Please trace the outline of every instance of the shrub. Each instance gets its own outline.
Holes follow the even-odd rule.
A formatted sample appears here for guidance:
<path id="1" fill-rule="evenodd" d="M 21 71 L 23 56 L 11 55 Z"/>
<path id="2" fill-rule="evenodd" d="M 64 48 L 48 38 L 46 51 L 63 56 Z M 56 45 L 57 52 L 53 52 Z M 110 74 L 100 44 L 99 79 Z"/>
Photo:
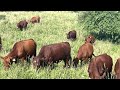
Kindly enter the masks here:
<path id="1" fill-rule="evenodd" d="M 78 16 L 79 22 L 79 23 L 83 23 L 84 25 L 84 29 L 88 31 L 88 32 L 93 34 L 96 35 L 97 38 L 99 39 L 103 39 L 103 40 L 107 39 L 112 41 L 115 42 L 119 42 L 120 26 L 120 12 L 118 11 L 84 11 L 82 17 L 79 12 Z"/>

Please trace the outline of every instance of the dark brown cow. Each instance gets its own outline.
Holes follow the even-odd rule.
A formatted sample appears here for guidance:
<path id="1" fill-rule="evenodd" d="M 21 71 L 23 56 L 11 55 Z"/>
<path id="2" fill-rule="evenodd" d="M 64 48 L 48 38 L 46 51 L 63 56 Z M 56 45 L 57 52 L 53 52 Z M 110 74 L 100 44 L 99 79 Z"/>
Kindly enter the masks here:
<path id="1" fill-rule="evenodd" d="M 32 56 L 36 56 L 36 47 L 37 47 L 36 43 L 33 39 L 29 39 L 27 40 L 23 40 L 15 43 L 11 51 L 7 56 L 3 57 L 0 57 L 3 59 L 3 63 L 5 67 L 5 69 L 7 69 L 11 66 L 9 65 L 13 63 L 13 59 L 17 60 L 16 61 L 16 63 L 18 59 L 22 59 L 21 60 L 23 64 L 25 59 L 26 60 L 27 58 L 27 61 L 29 56 L 31 59 Z M 29 60 L 28 62 L 30 62 Z"/>
<path id="2" fill-rule="evenodd" d="M 2 41 L 0 36 L 0 50 L 2 50 Z"/>
<path id="3" fill-rule="evenodd" d="M 95 42 L 95 37 L 93 35 L 89 35 L 86 39 L 85 37 L 85 42 L 88 42 L 92 44 Z"/>
<path id="4" fill-rule="evenodd" d="M 30 21 L 31 22 L 34 24 L 35 23 L 39 23 L 40 21 L 40 17 L 38 16 L 34 17 L 32 17 Z"/>
<path id="5" fill-rule="evenodd" d="M 115 79 L 120 79 L 120 58 L 118 58 L 116 63 L 115 64 L 114 70 L 115 72 Z"/>
<path id="6" fill-rule="evenodd" d="M 61 60 L 64 60 L 65 65 L 63 66 L 66 67 L 66 63 L 69 67 L 70 65 L 69 64 L 69 60 L 71 65 L 71 48 L 69 43 L 67 42 L 60 42 L 62 43 L 57 43 L 43 46 L 40 51 L 38 55 L 38 57 L 37 55 L 34 59 L 33 57 L 33 67 L 37 67 L 37 70 L 39 68 L 42 62 L 45 62 L 46 64 L 51 66 L 51 70 L 53 68 L 53 64 L 56 63 L 57 63 Z"/>
<path id="7" fill-rule="evenodd" d="M 75 40 L 76 38 L 76 31 L 74 30 L 70 31 L 69 32 L 67 35 L 67 39 Z"/>
<path id="8" fill-rule="evenodd" d="M 23 28 L 26 29 L 27 27 L 28 22 L 26 20 L 22 20 L 24 21 L 19 21 L 21 22 L 17 23 L 17 27 L 21 29 L 19 30 L 23 30 Z"/>
<path id="9" fill-rule="evenodd" d="M 93 54 L 94 56 L 93 51 L 94 53 L 93 45 L 90 43 L 86 43 L 84 44 L 79 48 L 78 52 L 77 57 L 73 59 L 73 66 L 77 67 L 77 65 L 79 62 L 80 59 L 81 61 L 81 65 L 82 67 L 82 62 L 85 61 L 89 60 L 90 59 L 91 60 Z"/>
<path id="10" fill-rule="evenodd" d="M 89 65 L 88 69 L 89 77 L 92 79 L 100 79 L 111 78 L 111 74 L 112 70 L 113 62 L 111 57 L 105 53 L 106 54 L 102 54 L 98 56 L 97 56 L 93 59 Z"/>

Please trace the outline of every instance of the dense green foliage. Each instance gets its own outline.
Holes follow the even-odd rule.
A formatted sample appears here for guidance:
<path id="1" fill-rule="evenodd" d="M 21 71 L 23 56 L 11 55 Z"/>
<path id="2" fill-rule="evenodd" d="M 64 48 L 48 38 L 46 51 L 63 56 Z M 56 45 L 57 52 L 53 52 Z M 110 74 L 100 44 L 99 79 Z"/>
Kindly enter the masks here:
<path id="1" fill-rule="evenodd" d="M 118 11 L 89 11 L 87 12 L 83 12 L 83 13 L 82 17 L 80 14 L 79 19 L 79 21 L 80 23 L 84 23 L 84 29 L 90 32 L 91 33 L 96 34 L 94 35 L 98 36 L 98 39 L 107 39 L 114 42 L 120 42 L 119 38 L 120 38 L 119 36 L 120 32 L 120 12 Z"/>

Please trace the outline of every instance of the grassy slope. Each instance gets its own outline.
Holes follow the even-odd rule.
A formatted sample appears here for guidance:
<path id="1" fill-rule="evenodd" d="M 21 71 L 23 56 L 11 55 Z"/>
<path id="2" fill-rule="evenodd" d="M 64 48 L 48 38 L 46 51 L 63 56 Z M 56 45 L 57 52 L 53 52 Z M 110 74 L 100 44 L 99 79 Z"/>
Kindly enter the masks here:
<path id="1" fill-rule="evenodd" d="M 1 19 L 0 22 L 0 33 L 3 40 L 3 51 L 0 52 L 0 55 L 3 56 L 7 55 L 12 47 L 13 47 L 14 43 L 20 40 L 32 38 L 37 42 L 37 54 L 42 46 L 48 44 L 60 42 L 64 41 L 68 41 L 70 43 L 72 50 L 71 52 L 72 58 L 77 55 L 77 52 L 79 48 L 79 46 L 83 44 L 84 42 L 85 35 L 87 35 L 86 31 L 82 29 L 83 25 L 79 25 L 78 22 L 77 13 L 73 12 L 52 12 L 48 11 L 50 12 L 0 12 L 0 15 L 4 15 L 6 16 L 5 19 Z M 88 76 L 87 67 L 88 69 L 88 64 L 84 65 L 83 67 L 79 67 L 76 69 L 72 68 L 68 69 L 63 69 L 63 62 L 61 62 L 57 65 L 56 65 L 55 69 L 51 70 L 46 69 L 48 68 L 42 69 L 40 69 L 39 72 L 34 72 L 36 71 L 32 68 L 32 64 L 29 68 L 27 66 L 21 67 L 19 64 L 18 66 L 14 64 L 12 65 L 10 70 L 6 71 L 4 71 L 2 62 L 0 62 L 0 78 L 15 78 L 24 79 L 24 78 L 28 79 L 33 78 L 37 79 L 37 78 L 41 79 L 45 79 L 49 78 L 52 79 L 56 78 L 69 79 L 85 79 L 89 78 Z M 119 56 L 120 51 L 119 49 L 120 45 L 115 45 L 107 41 L 104 41 L 106 42 L 96 40 L 95 47 L 94 45 L 95 51 L 95 55 L 98 55 L 103 53 L 107 53 L 113 57 L 114 63 Z M 32 24 L 28 24 L 28 27 L 26 31 L 19 31 L 16 27 L 16 23 L 20 20 L 26 19 L 30 19 L 33 16 L 35 16 L 38 15 L 41 17 L 41 23 L 33 25 Z M 66 39 L 66 33 L 70 30 L 71 30 L 74 29 L 77 31 L 77 40 L 73 42 L 70 42 L 72 41 Z"/>

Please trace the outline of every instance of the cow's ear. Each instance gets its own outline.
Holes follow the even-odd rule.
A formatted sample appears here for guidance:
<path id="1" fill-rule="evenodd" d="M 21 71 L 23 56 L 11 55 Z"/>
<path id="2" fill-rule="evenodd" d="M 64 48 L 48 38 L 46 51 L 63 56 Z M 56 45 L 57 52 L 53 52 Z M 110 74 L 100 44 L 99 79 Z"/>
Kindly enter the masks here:
<path id="1" fill-rule="evenodd" d="M 1 56 L 0 57 L 3 61 L 4 57 Z"/>

